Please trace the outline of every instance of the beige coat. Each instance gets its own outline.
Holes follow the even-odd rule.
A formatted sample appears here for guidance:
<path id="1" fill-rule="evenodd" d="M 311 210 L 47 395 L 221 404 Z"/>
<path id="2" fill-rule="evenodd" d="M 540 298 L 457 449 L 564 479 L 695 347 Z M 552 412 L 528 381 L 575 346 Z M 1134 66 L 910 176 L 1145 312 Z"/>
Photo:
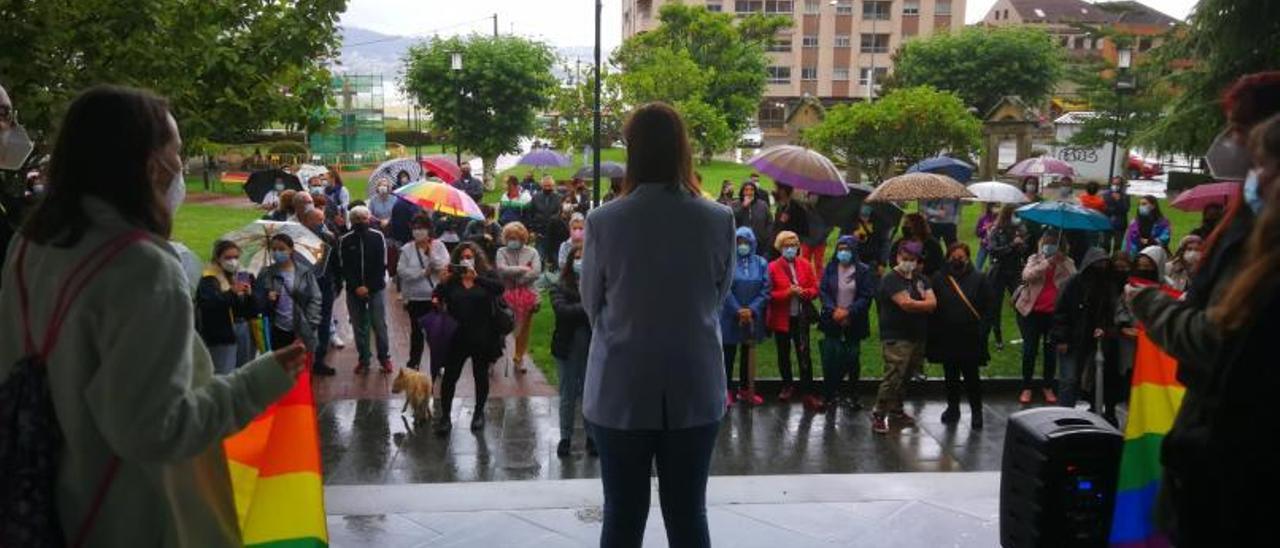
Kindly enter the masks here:
<path id="1" fill-rule="evenodd" d="M 213 376 L 210 354 L 194 330 L 193 307 L 185 275 L 172 248 L 159 238 L 131 245 L 95 276 L 72 306 L 48 363 L 53 402 L 65 440 L 55 494 L 66 535 L 75 535 L 113 453 L 121 458 L 121 466 L 87 542 L 91 547 L 239 546 L 241 542 L 222 442 L 287 391 L 294 382 L 269 354 L 226 376 Z M 51 314 L 52 302 L 64 276 L 88 253 L 130 228 L 106 202 L 89 199 L 84 203 L 92 225 L 87 235 L 72 248 L 30 245 L 24 266 L 31 303 L 34 336 L 39 340 Z M 15 263 L 19 244 L 14 242 L 5 261 L 0 306 L 0 379 L 6 378 L 23 353 Z"/>
<path id="2" fill-rule="evenodd" d="M 1045 275 L 1051 263 L 1040 253 L 1035 253 L 1027 260 L 1022 273 L 1023 286 L 1020 290 L 1014 306 L 1020 315 L 1025 316 L 1030 314 L 1036 301 L 1044 287 Z M 1054 283 L 1060 292 L 1070 277 L 1076 272 L 1074 263 L 1072 259 L 1063 255 L 1062 260 L 1054 274 Z"/>

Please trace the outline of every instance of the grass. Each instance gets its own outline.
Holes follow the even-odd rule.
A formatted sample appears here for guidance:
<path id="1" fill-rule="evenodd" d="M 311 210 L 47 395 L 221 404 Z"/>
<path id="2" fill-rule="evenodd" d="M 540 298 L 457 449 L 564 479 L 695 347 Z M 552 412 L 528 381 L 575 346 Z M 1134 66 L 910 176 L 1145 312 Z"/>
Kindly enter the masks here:
<path id="1" fill-rule="evenodd" d="M 260 218 L 261 212 L 255 209 L 243 209 L 212 205 L 187 203 L 180 208 L 174 223 L 173 239 L 186 245 L 203 260 L 208 261 L 213 245 L 220 236 Z"/>

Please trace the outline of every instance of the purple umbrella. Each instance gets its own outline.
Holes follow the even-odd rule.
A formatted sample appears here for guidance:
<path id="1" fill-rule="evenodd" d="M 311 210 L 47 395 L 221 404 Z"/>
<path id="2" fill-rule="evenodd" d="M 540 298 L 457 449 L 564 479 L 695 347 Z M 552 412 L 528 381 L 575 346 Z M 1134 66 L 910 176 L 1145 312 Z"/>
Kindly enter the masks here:
<path id="1" fill-rule="evenodd" d="M 1009 168 L 1006 174 L 1010 176 L 1023 177 L 1039 177 L 1045 175 L 1054 175 L 1075 177 L 1077 174 L 1075 168 L 1068 163 L 1051 157 L 1042 156 L 1024 160 Z"/>
<path id="2" fill-rule="evenodd" d="M 765 149 L 746 162 L 750 165 L 781 183 L 819 195 L 832 196 L 844 196 L 850 191 L 844 183 L 839 171 L 831 161 L 821 154 L 806 148 L 792 145 L 780 145 Z"/>
<path id="3" fill-rule="evenodd" d="M 567 167 L 573 164 L 569 158 L 549 149 L 536 149 L 525 155 L 518 162 L 519 165 L 524 165 L 538 167 Z"/>
<path id="4" fill-rule="evenodd" d="M 430 352 L 430 369 L 433 377 L 437 377 L 448 354 L 452 339 L 458 328 L 458 323 L 449 314 L 437 310 L 433 310 L 420 318 L 415 319 L 423 329 Z"/>

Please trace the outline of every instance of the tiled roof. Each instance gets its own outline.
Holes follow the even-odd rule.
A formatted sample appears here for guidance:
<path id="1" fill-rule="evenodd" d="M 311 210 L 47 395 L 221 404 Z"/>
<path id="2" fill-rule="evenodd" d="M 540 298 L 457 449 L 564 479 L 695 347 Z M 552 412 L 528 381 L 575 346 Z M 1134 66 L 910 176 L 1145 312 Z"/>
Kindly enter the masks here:
<path id="1" fill-rule="evenodd" d="M 1107 23 L 1114 22 L 1116 17 L 1112 14 L 1082 0 L 1011 0 L 1012 5 L 1025 22 L 1049 23 L 1053 24 L 1078 22 L 1083 23 Z"/>
<path id="2" fill-rule="evenodd" d="M 1174 18 L 1140 2 L 1128 0 L 1104 2 L 1097 3 L 1097 8 L 1110 13 L 1115 17 L 1115 22 L 1128 24 L 1139 25 L 1173 26 L 1179 23 L 1178 19 Z"/>

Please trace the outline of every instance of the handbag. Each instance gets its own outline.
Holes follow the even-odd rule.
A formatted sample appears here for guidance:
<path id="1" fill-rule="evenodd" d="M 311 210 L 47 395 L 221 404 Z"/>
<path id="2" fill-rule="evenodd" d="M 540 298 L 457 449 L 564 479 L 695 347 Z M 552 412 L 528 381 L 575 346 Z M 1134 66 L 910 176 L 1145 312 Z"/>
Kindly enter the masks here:
<path id="1" fill-rule="evenodd" d="M 492 297 L 491 313 L 495 330 L 499 335 L 504 337 L 512 333 L 515 327 L 515 320 L 514 313 L 507 304 L 501 297 Z"/>

